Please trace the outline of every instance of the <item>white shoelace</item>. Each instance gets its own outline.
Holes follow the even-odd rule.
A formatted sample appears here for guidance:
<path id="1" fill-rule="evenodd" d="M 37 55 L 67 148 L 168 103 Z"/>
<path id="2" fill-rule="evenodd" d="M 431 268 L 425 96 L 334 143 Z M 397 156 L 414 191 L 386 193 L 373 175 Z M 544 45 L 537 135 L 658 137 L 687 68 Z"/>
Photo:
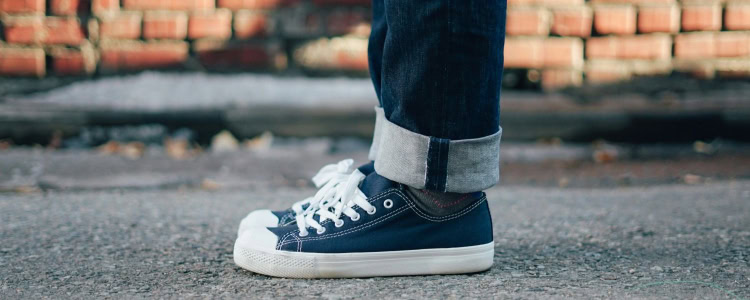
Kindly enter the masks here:
<path id="1" fill-rule="evenodd" d="M 337 228 L 344 225 L 344 221 L 341 217 L 342 213 L 347 216 L 353 221 L 360 220 L 360 215 L 353 207 L 356 205 L 363 209 L 369 214 L 375 214 L 376 208 L 369 203 L 366 196 L 358 189 L 359 184 L 366 176 L 358 170 L 354 170 L 342 185 L 340 181 L 324 192 L 322 188 L 316 195 L 321 197 L 316 204 L 308 207 L 303 213 L 296 216 L 297 225 L 300 231 L 299 236 L 307 236 L 308 232 L 307 228 L 314 228 L 318 234 L 325 233 L 325 228 L 320 224 L 327 220 L 332 220 Z M 316 215 L 320 216 L 318 220 L 313 217 Z"/>
<path id="2" fill-rule="evenodd" d="M 309 204 L 308 208 L 315 206 L 336 186 L 346 181 L 351 173 L 350 169 L 353 164 L 353 159 L 346 159 L 337 163 L 326 165 L 320 169 L 316 175 L 312 177 L 312 181 L 319 190 L 315 195 L 294 203 L 291 207 L 296 216 L 301 214 L 306 210 L 302 207 Z"/>

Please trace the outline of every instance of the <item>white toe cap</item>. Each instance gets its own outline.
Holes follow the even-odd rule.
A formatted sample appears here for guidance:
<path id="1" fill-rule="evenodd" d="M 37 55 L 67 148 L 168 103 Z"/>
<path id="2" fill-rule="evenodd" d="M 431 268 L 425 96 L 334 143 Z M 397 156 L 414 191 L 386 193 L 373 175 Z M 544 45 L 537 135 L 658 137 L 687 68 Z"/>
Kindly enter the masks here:
<path id="1" fill-rule="evenodd" d="M 279 218 L 269 210 L 256 210 L 247 215 L 241 222 L 238 231 L 238 237 L 242 235 L 246 231 L 251 228 L 256 227 L 277 227 L 279 222 Z"/>
<path id="2" fill-rule="evenodd" d="M 263 250 L 275 250 L 278 241 L 278 237 L 272 232 L 268 228 L 262 227 L 253 227 L 244 232 L 236 241 L 235 249 L 239 247 L 248 249 Z"/>

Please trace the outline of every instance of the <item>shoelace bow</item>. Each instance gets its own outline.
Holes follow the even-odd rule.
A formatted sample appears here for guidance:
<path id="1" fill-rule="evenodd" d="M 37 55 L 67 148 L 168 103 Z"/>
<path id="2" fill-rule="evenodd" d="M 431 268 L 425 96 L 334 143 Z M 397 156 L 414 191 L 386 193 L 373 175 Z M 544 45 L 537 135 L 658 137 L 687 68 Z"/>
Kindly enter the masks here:
<path id="1" fill-rule="evenodd" d="M 350 175 L 347 175 L 345 180 L 339 181 L 340 177 L 335 177 L 336 181 L 330 179 L 314 196 L 310 206 L 302 213 L 296 215 L 297 225 L 300 231 L 299 235 L 304 236 L 308 235 L 307 227 L 315 228 L 318 234 L 322 234 L 326 229 L 320 224 L 329 219 L 333 221 L 336 227 L 343 226 L 344 222 L 341 218 L 341 214 L 345 214 L 353 221 L 359 220 L 360 214 L 353 207 L 356 205 L 365 210 L 370 214 L 375 213 L 375 207 L 368 202 L 365 195 L 358 188 L 359 185 L 366 176 L 358 170 L 355 169 Z M 352 166 L 350 160 L 339 162 L 339 164 L 348 162 L 348 166 Z M 319 216 L 318 220 L 314 219 L 315 214 Z"/>
<path id="2" fill-rule="evenodd" d="M 318 202 L 322 200 L 327 193 L 337 185 L 343 182 L 345 182 L 351 173 L 350 169 L 353 164 L 353 159 L 346 159 L 337 163 L 326 165 L 320 169 L 316 175 L 311 178 L 315 186 L 320 190 L 313 196 L 297 202 L 292 205 L 292 209 L 296 215 L 299 215 L 305 211 L 304 206 L 309 204 L 308 208 L 317 205 Z"/>

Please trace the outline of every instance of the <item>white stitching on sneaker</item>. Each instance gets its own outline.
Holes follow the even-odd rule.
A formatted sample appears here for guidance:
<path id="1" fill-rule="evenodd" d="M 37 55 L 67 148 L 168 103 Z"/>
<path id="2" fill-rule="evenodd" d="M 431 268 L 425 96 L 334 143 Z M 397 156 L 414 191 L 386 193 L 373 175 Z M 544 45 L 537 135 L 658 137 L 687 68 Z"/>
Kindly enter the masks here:
<path id="1" fill-rule="evenodd" d="M 398 209 L 371 221 L 355 227 L 342 231 L 324 236 L 301 238 L 300 242 L 308 241 L 323 240 L 332 238 L 355 232 L 372 226 L 376 224 L 380 223 L 409 208 L 421 217 L 422 217 L 431 221 L 440 222 L 446 221 L 458 218 L 466 214 L 479 206 L 482 202 L 486 201 L 486 195 L 484 195 L 472 205 L 456 213 L 455 213 L 441 217 L 431 217 L 418 210 L 418 209 L 409 199 L 406 195 L 395 189 L 390 189 L 376 196 L 369 202 L 373 202 L 388 196 L 394 192 L 407 201 L 407 206 L 400 207 Z M 290 242 L 282 242 L 278 246 L 279 249 Z M 440 220 L 432 220 L 434 219 L 442 219 Z"/>
<path id="2" fill-rule="evenodd" d="M 384 192 L 380 194 L 373 197 L 367 202 L 371 203 L 375 202 L 381 199 L 389 196 L 394 193 L 398 193 L 398 190 L 394 189 L 389 189 Z M 280 240 L 279 245 L 277 245 L 277 249 L 279 249 L 283 246 L 292 242 L 286 242 L 287 237 L 291 235 L 296 235 L 300 230 L 295 230 L 290 232 L 289 232 L 283 236 Z M 339 233 L 344 233 L 348 232 L 353 229 L 369 224 L 370 223 L 365 223 L 338 233 L 333 234 L 333 236 L 338 236 Z M 408 208 L 405 206 L 397 210 L 385 215 L 386 216 L 390 215 L 394 213 L 398 213 L 399 211 Z M 331 221 L 330 219 L 319 223 L 324 226 Z M 312 239 L 319 239 L 314 237 L 306 238 L 300 240 L 304 241 Z"/>

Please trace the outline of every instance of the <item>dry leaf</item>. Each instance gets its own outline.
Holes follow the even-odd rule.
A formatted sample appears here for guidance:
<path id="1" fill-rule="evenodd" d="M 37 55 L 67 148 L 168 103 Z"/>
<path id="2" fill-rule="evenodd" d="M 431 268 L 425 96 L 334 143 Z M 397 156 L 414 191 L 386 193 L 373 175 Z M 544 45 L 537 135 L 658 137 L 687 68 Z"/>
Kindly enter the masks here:
<path id="1" fill-rule="evenodd" d="M 106 143 L 97 147 L 96 150 L 99 153 L 107 155 L 117 154 L 120 147 L 120 144 L 116 141 L 110 141 Z"/>
<path id="2" fill-rule="evenodd" d="M 145 150 L 145 145 L 141 142 L 131 142 L 120 147 L 118 153 L 123 156 L 129 159 L 134 160 L 140 158 L 143 154 Z"/>
<path id="3" fill-rule="evenodd" d="M 684 183 L 692 185 L 701 183 L 703 180 L 703 178 L 701 176 L 693 174 L 685 174 L 683 177 L 683 181 Z"/>
<path id="4" fill-rule="evenodd" d="M 205 178 L 201 183 L 200 188 L 206 190 L 217 190 L 222 187 L 221 186 L 219 183 L 211 179 Z"/>
<path id="5" fill-rule="evenodd" d="M 238 150 L 239 144 L 237 140 L 228 130 L 223 130 L 217 134 L 212 138 L 211 147 L 211 151 L 216 152 L 230 152 Z"/>
<path id="6" fill-rule="evenodd" d="M 254 138 L 245 141 L 243 144 L 245 148 L 253 150 L 266 150 L 270 148 L 272 144 L 274 137 L 272 133 L 266 131 L 260 135 Z"/>
<path id="7" fill-rule="evenodd" d="M 193 155 L 191 150 L 190 152 L 188 140 L 184 139 L 176 139 L 166 138 L 164 141 L 164 148 L 166 153 L 169 157 L 173 159 L 180 160 L 188 158 Z"/>
<path id="8" fill-rule="evenodd" d="M 593 154 L 593 158 L 596 163 L 608 163 L 617 160 L 618 153 L 616 149 L 609 148 L 611 149 L 601 149 L 595 150 Z"/>

